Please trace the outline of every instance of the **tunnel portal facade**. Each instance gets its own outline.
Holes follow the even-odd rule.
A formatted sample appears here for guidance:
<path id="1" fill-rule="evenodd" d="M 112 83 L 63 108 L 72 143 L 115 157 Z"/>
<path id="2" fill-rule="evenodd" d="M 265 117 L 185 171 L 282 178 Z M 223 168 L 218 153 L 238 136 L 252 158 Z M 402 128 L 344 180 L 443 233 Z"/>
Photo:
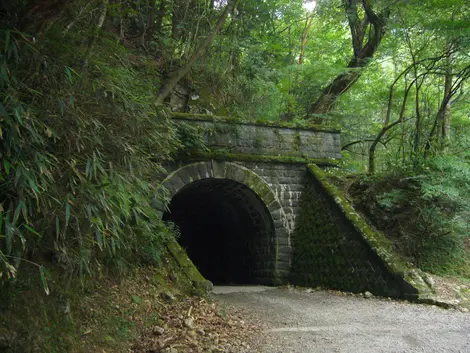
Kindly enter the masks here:
<path id="1" fill-rule="evenodd" d="M 210 160 L 188 164 L 173 171 L 166 179 L 164 186 L 169 191 L 167 207 L 162 213 L 163 219 L 174 223 L 180 231 L 179 244 L 187 250 L 189 256 L 204 276 L 215 283 L 258 284 L 279 284 L 284 282 L 288 275 L 291 255 L 290 237 L 294 228 L 296 211 L 300 188 L 293 192 L 291 184 L 288 192 L 284 192 L 285 187 L 270 178 L 259 176 L 264 174 L 273 176 L 281 171 L 302 178 L 303 167 L 291 170 L 270 164 L 263 165 L 250 165 L 251 169 L 239 163 Z"/>
<path id="2" fill-rule="evenodd" d="M 167 192 L 166 199 L 159 207 L 164 220 L 173 222 L 180 231 L 179 242 L 203 275 L 214 283 L 259 284 L 281 284 L 286 282 L 291 268 L 292 247 L 291 242 L 300 208 L 299 204 L 307 175 L 306 164 L 312 162 L 326 165 L 335 163 L 340 156 L 340 135 L 338 130 L 321 127 L 294 127 L 255 122 L 234 122 L 229 119 L 184 115 L 175 117 L 176 124 L 191 125 L 200 131 L 208 148 L 204 151 L 191 151 L 167 166 L 162 185 Z"/>
<path id="3" fill-rule="evenodd" d="M 253 284 L 284 284 L 289 282 L 304 286 L 316 286 L 356 292 L 370 290 L 373 294 L 408 299 L 427 298 L 433 291 L 424 274 L 396 255 L 390 242 L 385 236 L 369 227 L 367 223 L 354 209 L 342 193 L 329 179 L 336 171 L 325 172 L 324 167 L 336 165 L 341 154 L 340 134 L 338 130 L 320 126 L 297 126 L 290 123 L 277 125 L 266 122 L 244 122 L 227 118 L 182 115 L 174 117 L 185 135 L 190 130 L 199 132 L 205 140 L 206 147 L 195 151 L 187 151 L 167 166 L 165 174 L 160 176 L 160 198 L 153 203 L 163 219 L 176 225 L 180 232 L 178 241 L 166 246 L 183 268 L 192 267 L 190 259 L 199 268 L 193 281 L 206 283 L 201 274 L 214 283 Z M 192 271 L 187 271 L 188 278 L 194 277 Z M 188 258 L 181 248 L 187 250 Z"/>

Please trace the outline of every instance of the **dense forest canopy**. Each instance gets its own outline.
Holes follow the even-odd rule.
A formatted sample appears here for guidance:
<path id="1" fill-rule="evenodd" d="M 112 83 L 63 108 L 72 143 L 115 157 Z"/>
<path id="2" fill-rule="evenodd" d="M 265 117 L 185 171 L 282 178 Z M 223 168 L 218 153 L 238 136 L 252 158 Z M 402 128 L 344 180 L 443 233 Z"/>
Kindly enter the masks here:
<path id="1" fill-rule="evenodd" d="M 165 198 L 165 191 L 156 187 L 155 178 L 163 163 L 182 149 L 200 143 L 195 132 L 183 138 L 170 120 L 170 111 L 233 116 L 249 120 L 283 120 L 340 125 L 343 131 L 344 169 L 355 172 L 367 172 L 371 177 L 363 177 L 364 185 L 375 185 L 370 194 L 383 210 L 412 214 L 418 220 L 414 229 L 402 228 L 404 240 L 420 234 L 409 253 L 416 261 L 424 246 L 422 234 L 437 239 L 452 236 L 450 246 L 460 251 L 468 236 L 470 178 L 469 149 L 470 7 L 467 0 L 321 0 L 304 2 L 300 0 L 53 0 L 41 1 L 1 1 L 0 66 L 0 242 L 0 274 L 5 282 L 15 277 L 22 266 L 39 266 L 43 286 L 47 289 L 47 273 L 42 264 L 52 256 L 70 276 L 98 273 L 106 264 L 125 268 L 131 261 L 151 261 L 158 257 L 162 242 L 173 236 L 149 204 L 152 197 Z"/>

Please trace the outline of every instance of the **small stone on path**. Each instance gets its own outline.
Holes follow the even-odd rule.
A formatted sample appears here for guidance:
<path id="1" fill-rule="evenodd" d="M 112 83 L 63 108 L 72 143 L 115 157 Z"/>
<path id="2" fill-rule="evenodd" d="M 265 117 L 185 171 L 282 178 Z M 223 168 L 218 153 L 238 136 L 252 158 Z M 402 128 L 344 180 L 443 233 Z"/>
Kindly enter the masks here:
<path id="1" fill-rule="evenodd" d="M 190 317 L 190 318 L 185 319 L 184 322 L 184 326 L 190 329 L 193 329 L 194 327 L 194 322 L 193 318 Z"/>
<path id="2" fill-rule="evenodd" d="M 156 335 L 163 335 L 165 331 L 164 328 L 157 326 L 156 325 L 153 329 L 153 333 Z"/>

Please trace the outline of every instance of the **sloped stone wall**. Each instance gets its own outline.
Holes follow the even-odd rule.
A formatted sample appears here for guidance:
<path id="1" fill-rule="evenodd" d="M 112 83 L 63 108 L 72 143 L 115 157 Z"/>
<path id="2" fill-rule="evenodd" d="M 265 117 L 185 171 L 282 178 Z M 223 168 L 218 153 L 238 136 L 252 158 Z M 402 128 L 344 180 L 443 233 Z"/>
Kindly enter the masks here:
<path id="1" fill-rule="evenodd" d="M 360 217 L 341 195 L 340 191 L 326 181 L 322 170 L 315 166 L 310 166 L 310 173 L 304 187 L 297 224 L 293 237 L 293 261 L 290 279 L 293 284 L 311 287 L 322 287 L 354 292 L 362 292 L 369 291 L 376 295 L 399 298 L 416 299 L 425 295 L 433 290 L 424 281 L 422 274 L 394 254 L 391 248 L 391 244 L 385 238 L 368 227 L 364 220 Z"/>

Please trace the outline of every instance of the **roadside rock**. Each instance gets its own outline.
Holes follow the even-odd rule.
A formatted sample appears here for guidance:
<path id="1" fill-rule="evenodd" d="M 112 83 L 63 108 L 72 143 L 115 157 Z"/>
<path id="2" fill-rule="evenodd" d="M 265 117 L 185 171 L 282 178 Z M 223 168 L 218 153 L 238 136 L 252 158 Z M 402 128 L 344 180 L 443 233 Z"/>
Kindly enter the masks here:
<path id="1" fill-rule="evenodd" d="M 153 329 L 153 333 L 156 335 L 163 335 L 165 331 L 165 329 L 161 327 L 157 326 L 156 325 Z"/>
<path id="2" fill-rule="evenodd" d="M 184 326 L 190 329 L 193 329 L 194 327 L 194 319 L 190 317 L 184 320 Z"/>
<path id="3" fill-rule="evenodd" d="M 163 299 L 169 302 L 173 302 L 176 301 L 176 298 L 171 292 L 167 291 L 165 293 L 164 291 L 161 295 Z"/>

